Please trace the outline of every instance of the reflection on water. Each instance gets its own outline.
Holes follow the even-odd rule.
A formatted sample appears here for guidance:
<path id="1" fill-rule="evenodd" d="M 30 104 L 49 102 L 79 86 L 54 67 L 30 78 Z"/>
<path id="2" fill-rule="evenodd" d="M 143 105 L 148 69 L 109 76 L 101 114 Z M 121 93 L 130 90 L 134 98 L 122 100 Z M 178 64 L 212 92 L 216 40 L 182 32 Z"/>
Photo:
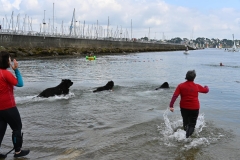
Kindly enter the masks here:
<path id="1" fill-rule="evenodd" d="M 239 139 L 239 121 L 238 98 L 240 92 L 238 67 L 224 67 L 228 66 L 240 66 L 240 55 L 233 53 L 230 57 L 228 53 L 219 50 L 197 50 L 186 56 L 180 52 L 159 52 L 112 56 L 100 56 L 94 61 L 88 61 L 84 58 L 75 58 L 19 61 L 20 68 L 25 84 L 24 88 L 14 88 L 17 103 L 23 122 L 24 142 L 23 147 L 32 149 L 28 159 L 50 159 L 54 160 L 77 159 L 94 159 L 98 160 L 123 159 L 129 160 L 136 159 L 221 159 L 238 158 Z M 181 129 L 182 121 L 178 105 L 179 98 L 175 104 L 176 109 L 173 114 L 167 110 L 172 94 L 178 84 L 184 81 L 186 72 L 191 69 L 195 69 L 197 73 L 196 83 L 209 86 L 210 93 L 200 95 L 201 108 L 195 132 L 191 138 L 185 139 L 185 132 Z M 70 93 L 65 96 L 58 96 L 47 98 L 35 97 L 46 88 L 57 86 L 62 79 L 71 79 L 74 83 L 70 88 Z M 92 92 L 95 88 L 106 84 L 109 80 L 113 80 L 115 84 L 114 91 L 107 91 L 95 93 Z M 1 147 L 1 152 L 6 152 L 11 149 L 11 131 L 9 127 Z M 166 81 L 170 84 L 170 89 L 154 90 Z M 226 66 L 218 66 L 221 61 Z M 13 159 L 11 154 L 7 159 Z"/>

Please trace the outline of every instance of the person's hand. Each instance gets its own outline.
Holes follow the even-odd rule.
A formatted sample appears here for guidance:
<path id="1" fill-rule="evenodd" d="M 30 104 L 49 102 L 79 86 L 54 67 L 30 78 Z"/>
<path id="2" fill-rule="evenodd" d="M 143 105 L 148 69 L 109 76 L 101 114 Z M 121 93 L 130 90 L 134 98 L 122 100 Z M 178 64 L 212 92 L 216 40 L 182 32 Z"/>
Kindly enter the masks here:
<path id="1" fill-rule="evenodd" d="M 13 60 L 13 65 L 12 65 L 10 60 L 10 64 L 13 70 L 16 70 L 18 67 L 18 61 L 17 63 L 16 59 Z"/>
<path id="2" fill-rule="evenodd" d="M 170 111 L 173 112 L 174 112 L 174 108 L 172 107 L 170 107 Z"/>

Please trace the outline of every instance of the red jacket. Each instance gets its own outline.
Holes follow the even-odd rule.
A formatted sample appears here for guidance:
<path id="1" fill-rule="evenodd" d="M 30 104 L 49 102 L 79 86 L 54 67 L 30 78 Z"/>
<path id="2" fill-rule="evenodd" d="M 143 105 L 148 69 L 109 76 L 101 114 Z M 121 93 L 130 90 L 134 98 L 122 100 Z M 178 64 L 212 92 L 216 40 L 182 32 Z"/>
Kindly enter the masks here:
<path id="1" fill-rule="evenodd" d="M 180 108 L 188 109 L 192 110 L 199 109 L 200 107 L 200 105 L 198 97 L 198 93 L 207 93 L 209 92 L 209 88 L 206 86 L 202 87 L 201 85 L 197 84 L 196 84 L 192 81 L 186 81 L 186 82 L 179 84 L 176 89 L 173 95 L 172 99 L 170 103 L 170 107 L 173 107 L 173 105 L 175 101 L 180 94 L 181 98 L 180 103 Z"/>
<path id="2" fill-rule="evenodd" d="M 4 110 L 15 107 L 16 105 L 13 90 L 13 86 L 17 85 L 18 81 L 16 77 L 9 71 L 6 69 L 0 69 L 0 110 Z"/>

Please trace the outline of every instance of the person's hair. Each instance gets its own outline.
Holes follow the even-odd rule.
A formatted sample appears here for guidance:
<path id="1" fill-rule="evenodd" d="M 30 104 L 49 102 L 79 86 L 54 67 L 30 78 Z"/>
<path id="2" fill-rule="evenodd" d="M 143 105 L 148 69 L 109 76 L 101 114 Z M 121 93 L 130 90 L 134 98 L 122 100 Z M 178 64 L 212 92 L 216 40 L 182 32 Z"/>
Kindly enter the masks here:
<path id="1" fill-rule="evenodd" d="M 186 78 L 185 79 L 189 81 L 194 81 L 195 77 L 196 77 L 196 73 L 195 70 L 189 70 L 186 74 Z"/>
<path id="2" fill-rule="evenodd" d="M 6 69 L 10 67 L 9 60 L 10 55 L 9 52 L 3 51 L 2 51 L 0 53 L 0 68 L 2 69 Z"/>

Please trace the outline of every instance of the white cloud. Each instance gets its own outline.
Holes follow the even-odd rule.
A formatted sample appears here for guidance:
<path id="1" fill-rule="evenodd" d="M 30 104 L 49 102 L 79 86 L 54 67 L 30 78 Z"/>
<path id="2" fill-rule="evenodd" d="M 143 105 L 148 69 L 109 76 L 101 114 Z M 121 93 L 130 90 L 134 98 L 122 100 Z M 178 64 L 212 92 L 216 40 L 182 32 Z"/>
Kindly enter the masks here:
<path id="1" fill-rule="evenodd" d="M 119 11 L 123 8 L 122 7 L 117 1 L 113 0 L 94 0 L 92 4 L 93 4 L 98 7 L 100 8 L 98 9 L 104 9 L 108 10 L 108 9 L 112 10 Z"/>
<path id="2" fill-rule="evenodd" d="M 0 2 L 1 8 L 1 12 L 0 13 L 7 13 L 7 12 L 11 11 L 12 7 L 11 3 L 7 0 L 1 0 Z M 3 15 L 4 15 L 5 14 L 3 14 Z"/>
<path id="3" fill-rule="evenodd" d="M 159 18 L 155 17 L 153 17 L 151 18 L 146 20 L 146 24 L 149 26 L 153 26 L 153 25 L 157 26 L 162 24 L 162 22 Z"/>
<path id="4" fill-rule="evenodd" d="M 19 9 L 19 4 L 20 4 L 22 0 L 15 0 L 12 5 L 14 7 L 19 10 L 20 8 Z"/>
<path id="5" fill-rule="evenodd" d="M 68 1 L 64 0 L 14 0 L 12 3 L 8 0 L 0 0 L 0 4 L 3 9 L 0 12 L 0 23 L 7 14 L 8 20 L 11 15 L 12 11 L 14 11 L 15 21 L 18 13 L 21 13 L 21 24 L 23 24 L 23 19 L 25 16 L 32 18 L 32 26 L 38 31 L 44 17 L 44 9 L 45 11 L 45 17 L 46 21 L 52 23 L 53 19 L 53 2 L 54 4 L 54 23 L 55 27 L 61 28 L 62 22 L 65 28 L 69 28 L 72 19 L 74 7 L 75 11 L 76 20 L 82 24 L 84 20 L 87 25 L 93 25 L 97 23 L 106 28 L 108 21 L 108 16 L 110 20 L 110 28 L 115 29 L 120 26 L 124 29 L 130 30 L 132 19 L 133 35 L 138 38 L 147 35 L 151 27 L 151 35 L 156 34 L 156 38 L 161 39 L 163 32 L 169 38 L 179 37 L 184 38 L 189 38 L 192 33 L 193 32 L 195 38 L 199 37 L 218 38 L 231 38 L 231 34 L 235 32 L 235 37 L 240 39 L 240 10 L 233 3 L 232 7 L 216 9 L 206 10 L 195 8 L 191 8 L 184 6 L 169 5 L 167 1 L 161 0 L 80 0 L 72 0 Z"/>

